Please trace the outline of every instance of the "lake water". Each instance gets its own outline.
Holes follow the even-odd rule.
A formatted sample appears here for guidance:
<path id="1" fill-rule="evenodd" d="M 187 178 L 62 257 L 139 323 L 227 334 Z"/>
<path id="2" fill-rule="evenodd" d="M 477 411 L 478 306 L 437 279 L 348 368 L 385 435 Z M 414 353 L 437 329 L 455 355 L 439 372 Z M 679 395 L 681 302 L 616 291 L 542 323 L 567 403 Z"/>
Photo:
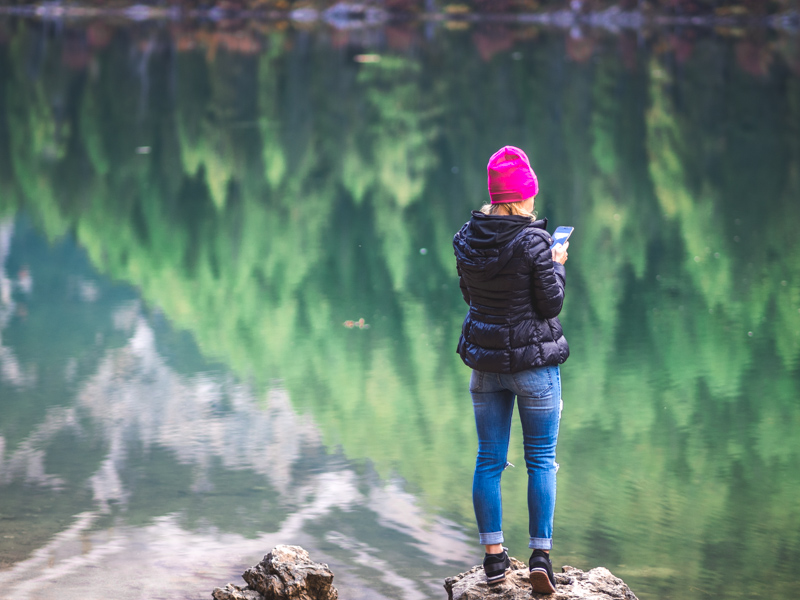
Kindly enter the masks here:
<path id="1" fill-rule="evenodd" d="M 800 45 L 787 32 L 676 30 L 653 32 L 564 31 L 475 24 L 399 23 L 379 29 L 330 30 L 283 23 L 199 25 L 89 21 L 61 24 L 0 20 L 0 596 L 17 599 L 204 599 L 279 543 L 300 544 L 333 568 L 342 599 L 442 599 L 442 579 L 481 561 L 470 500 L 476 441 L 465 367 L 454 351 L 465 307 L 459 293 L 451 244 L 453 233 L 485 199 L 485 163 L 505 143 L 525 148 L 540 178 L 537 210 L 551 225 L 574 225 L 562 321 L 572 352 L 561 373 L 565 384 L 553 563 L 608 568 L 627 581 L 642 600 L 796 598 L 800 575 Z M 520 432 L 515 428 L 504 484 L 506 537 L 512 554 L 527 560 L 527 516 Z"/>

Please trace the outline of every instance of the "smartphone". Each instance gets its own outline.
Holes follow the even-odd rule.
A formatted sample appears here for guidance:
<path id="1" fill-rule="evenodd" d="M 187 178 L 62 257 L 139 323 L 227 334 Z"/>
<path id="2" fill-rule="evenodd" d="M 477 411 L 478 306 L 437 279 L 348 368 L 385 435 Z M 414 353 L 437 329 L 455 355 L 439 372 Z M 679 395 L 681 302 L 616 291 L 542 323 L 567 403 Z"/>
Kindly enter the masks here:
<path id="1" fill-rule="evenodd" d="M 551 248 L 558 244 L 562 244 L 566 243 L 569 238 L 574 230 L 574 227 L 568 226 L 559 226 L 555 231 L 552 237 L 554 242 L 551 244 Z"/>

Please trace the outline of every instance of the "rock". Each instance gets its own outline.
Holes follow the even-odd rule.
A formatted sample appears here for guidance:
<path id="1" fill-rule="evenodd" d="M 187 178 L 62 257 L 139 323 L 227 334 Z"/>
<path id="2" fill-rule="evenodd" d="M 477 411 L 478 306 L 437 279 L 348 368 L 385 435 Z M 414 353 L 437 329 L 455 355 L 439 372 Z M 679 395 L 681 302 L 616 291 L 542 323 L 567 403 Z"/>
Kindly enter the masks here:
<path id="1" fill-rule="evenodd" d="M 601 566 L 586 572 L 570 566 L 562 566 L 562 573 L 556 573 L 556 594 L 548 596 L 531 593 L 527 565 L 512 557 L 511 565 L 504 582 L 491 587 L 487 585 L 482 566 L 478 565 L 463 573 L 446 579 L 444 584 L 449 600 L 529 600 L 533 598 L 548 598 L 552 600 L 638 600 L 624 582 Z M 298 546 L 277 546 L 256 565 L 246 570 L 243 576 L 248 585 L 243 588 L 230 583 L 223 588 L 216 588 L 211 595 L 216 600 L 338 600 L 338 593 L 332 582 L 334 577 L 327 565 L 312 562 L 307 551 Z"/>
<path id="2" fill-rule="evenodd" d="M 248 588 L 243 589 L 233 584 L 229 583 L 223 588 L 216 588 L 212 593 L 212 597 L 216 600 L 263 600 L 263 596 L 256 591 Z"/>
<path id="3" fill-rule="evenodd" d="M 528 600 L 532 598 L 548 598 L 555 600 L 638 600 L 626 584 L 603 567 L 598 567 L 586 572 L 570 566 L 564 566 L 561 573 L 555 574 L 556 584 L 556 594 L 548 596 L 532 593 L 528 579 L 528 570 L 526 565 L 515 558 L 511 558 L 511 569 L 507 572 L 505 581 L 490 587 L 486 582 L 482 566 L 478 565 L 463 573 L 446 579 L 444 586 L 448 594 L 448 600 Z"/>
<path id="4" fill-rule="evenodd" d="M 229 583 L 223 588 L 216 588 L 211 596 L 217 600 L 338 600 L 338 592 L 332 584 L 333 574 L 326 564 L 312 562 L 307 551 L 298 546 L 279 545 L 275 547 L 260 563 L 246 570 L 243 577 L 249 586 L 243 588 Z"/>

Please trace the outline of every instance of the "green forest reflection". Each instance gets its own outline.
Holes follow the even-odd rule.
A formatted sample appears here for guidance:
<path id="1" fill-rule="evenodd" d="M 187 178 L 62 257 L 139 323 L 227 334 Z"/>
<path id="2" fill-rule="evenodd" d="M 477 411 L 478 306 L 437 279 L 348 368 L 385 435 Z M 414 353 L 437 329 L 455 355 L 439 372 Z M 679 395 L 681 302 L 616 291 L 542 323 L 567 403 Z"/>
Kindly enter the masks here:
<path id="1" fill-rule="evenodd" d="M 56 51 L 34 58 L 40 32 L 20 24 L 0 51 L 0 217 L 25 211 L 52 241 L 72 232 L 101 273 L 137 285 L 146 301 L 161 309 L 176 327 L 191 331 L 203 353 L 259 384 L 282 379 L 296 407 L 311 413 L 331 446 L 340 446 L 350 459 L 371 461 L 382 474 L 400 473 L 432 508 L 471 525 L 470 485 L 475 438 L 466 384 L 468 373 L 453 350 L 465 309 L 454 276 L 451 235 L 485 199 L 484 163 L 493 150 L 506 142 L 526 148 L 543 185 L 539 214 L 577 227 L 568 268 L 568 299 L 562 319 L 573 353 L 566 365 L 556 533 L 561 562 L 609 566 L 644 598 L 793 596 L 800 562 L 800 366 L 800 213 L 800 79 L 779 59 L 759 77 L 736 66 L 734 48 L 714 40 L 698 41 L 692 59 L 680 65 L 643 49 L 632 67 L 608 51 L 581 65 L 563 59 L 563 40 L 551 35 L 518 45 L 522 61 L 502 52 L 483 62 L 464 38 L 454 34 L 408 54 L 388 54 L 375 64 L 356 64 L 349 52 L 304 35 L 274 34 L 261 54 L 141 51 L 132 67 L 132 42 L 119 35 L 83 69 L 65 69 Z M 522 468 L 507 475 L 507 534 L 520 557 L 526 535 L 524 502 Z M 342 326 L 363 317 L 369 328 Z M 516 447 L 509 460 L 522 462 Z"/>

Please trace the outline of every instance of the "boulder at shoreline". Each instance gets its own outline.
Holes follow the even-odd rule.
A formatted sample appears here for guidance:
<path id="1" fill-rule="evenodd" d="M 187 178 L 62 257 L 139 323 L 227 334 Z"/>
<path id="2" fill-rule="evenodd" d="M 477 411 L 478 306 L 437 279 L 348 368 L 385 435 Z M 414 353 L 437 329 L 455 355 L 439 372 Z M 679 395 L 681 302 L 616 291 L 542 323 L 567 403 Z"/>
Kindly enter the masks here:
<path id="1" fill-rule="evenodd" d="M 529 584 L 527 566 L 515 558 L 511 558 L 511 567 L 507 572 L 505 581 L 491 586 L 487 585 L 482 566 L 478 565 L 464 572 L 445 580 L 444 587 L 450 600 L 528 600 L 532 598 L 549 598 L 553 600 L 638 600 L 626 584 L 603 567 L 598 567 L 586 572 L 570 566 L 564 566 L 561 573 L 556 574 L 556 593 L 549 596 L 533 593 Z M 332 584 L 334 576 L 326 564 L 312 562 L 309 553 L 299 546 L 278 545 L 264 557 L 260 563 L 246 570 L 243 576 L 248 585 L 243 587 L 228 583 L 225 587 L 214 589 L 212 596 L 214 600 L 338 600 L 338 592 Z"/>
<path id="2" fill-rule="evenodd" d="M 551 595 L 532 593 L 528 577 L 528 567 L 516 558 L 511 558 L 511 568 L 507 571 L 505 581 L 491 586 L 487 585 L 482 566 L 478 565 L 463 573 L 446 579 L 444 586 L 448 595 L 448 600 L 528 600 L 532 598 L 549 598 L 553 600 L 639 600 L 627 585 L 604 567 L 596 567 L 586 572 L 570 566 L 564 566 L 561 573 L 555 573 L 556 593 Z"/>
<path id="3" fill-rule="evenodd" d="M 306 550 L 298 546 L 279 545 L 264 557 L 260 563 L 246 570 L 242 577 L 248 584 L 245 588 L 229 583 L 223 588 L 216 588 L 211 594 L 215 600 L 337 600 L 338 592 L 332 584 L 334 576 L 326 564 L 312 562 Z"/>

